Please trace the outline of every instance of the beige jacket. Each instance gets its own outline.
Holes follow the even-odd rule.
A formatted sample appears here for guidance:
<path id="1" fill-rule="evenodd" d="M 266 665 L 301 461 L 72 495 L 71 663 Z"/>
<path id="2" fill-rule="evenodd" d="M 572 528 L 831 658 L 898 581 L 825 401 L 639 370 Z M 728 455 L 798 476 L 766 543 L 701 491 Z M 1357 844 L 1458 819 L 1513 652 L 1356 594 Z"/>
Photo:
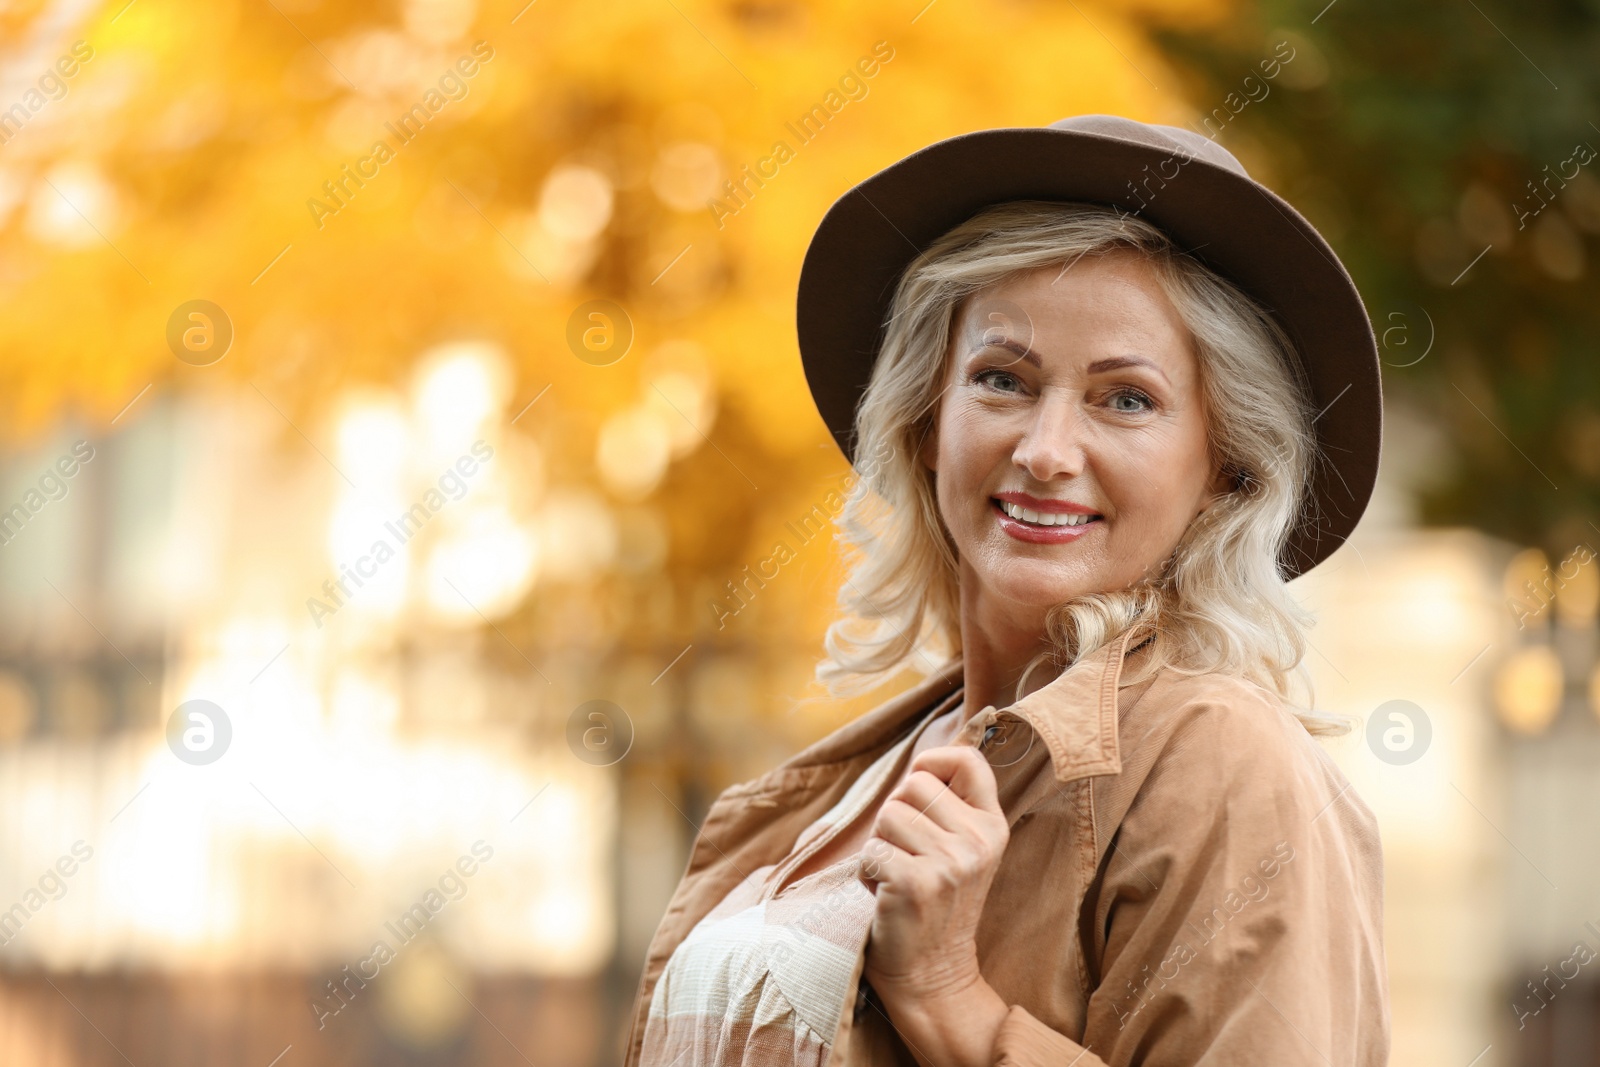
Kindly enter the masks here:
<path id="1" fill-rule="evenodd" d="M 965 723 L 955 743 L 978 744 L 992 764 L 1011 833 L 976 935 L 981 972 L 1010 1008 L 992 1051 L 992 1064 L 1034 1067 L 1290 1067 L 1382 1067 L 1388 1060 L 1390 1024 L 1382 928 L 1382 860 L 1377 822 L 1328 755 L 1276 697 L 1240 679 L 1221 675 L 1183 676 L 1167 669 L 1132 687 L 1121 684 L 1123 666 L 1135 662 L 1127 634 L 1004 710 L 988 706 Z M 801 831 L 832 805 L 861 771 L 921 715 L 963 684 L 958 659 L 909 690 L 862 715 L 762 777 L 726 789 L 711 806 L 645 960 L 623 1066 L 636 1067 L 652 990 L 675 946 L 749 869 L 783 860 Z M 865 947 L 856 963 L 857 995 L 843 1009 L 828 1067 L 916 1064 L 861 976 Z"/>

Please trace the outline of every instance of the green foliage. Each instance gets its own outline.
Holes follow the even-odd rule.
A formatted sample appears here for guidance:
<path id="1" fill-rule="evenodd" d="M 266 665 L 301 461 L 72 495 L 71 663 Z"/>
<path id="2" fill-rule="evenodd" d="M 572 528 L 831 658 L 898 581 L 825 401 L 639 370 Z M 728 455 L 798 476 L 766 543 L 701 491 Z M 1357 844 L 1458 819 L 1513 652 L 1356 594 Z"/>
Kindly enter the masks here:
<path id="1" fill-rule="evenodd" d="M 1340 0 L 1325 9 L 1265 0 L 1220 31 L 1153 27 L 1152 34 L 1193 83 L 1187 95 L 1203 110 L 1222 98 L 1276 41 L 1289 39 L 1298 52 L 1266 96 L 1217 137 L 1324 231 L 1355 277 L 1382 343 L 1386 392 L 1435 420 L 1455 455 L 1422 492 L 1425 522 L 1474 525 L 1494 535 L 1559 551 L 1600 536 L 1594 525 L 1600 500 L 1600 301 L 1596 300 L 1594 241 L 1600 228 L 1600 109 L 1594 106 L 1600 70 L 1600 7 L 1560 2 L 1377 4 Z"/>

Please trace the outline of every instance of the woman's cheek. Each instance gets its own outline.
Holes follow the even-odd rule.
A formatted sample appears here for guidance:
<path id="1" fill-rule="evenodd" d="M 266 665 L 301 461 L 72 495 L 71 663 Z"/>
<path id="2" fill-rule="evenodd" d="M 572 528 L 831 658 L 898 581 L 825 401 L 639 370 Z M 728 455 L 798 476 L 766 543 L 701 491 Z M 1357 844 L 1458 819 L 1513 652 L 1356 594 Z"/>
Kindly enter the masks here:
<path id="1" fill-rule="evenodd" d="M 968 454 L 986 454 L 994 449 L 1007 432 L 1007 413 L 1002 406 L 969 394 L 956 398 L 950 409 L 951 415 L 945 440 L 955 446 L 956 450 Z"/>

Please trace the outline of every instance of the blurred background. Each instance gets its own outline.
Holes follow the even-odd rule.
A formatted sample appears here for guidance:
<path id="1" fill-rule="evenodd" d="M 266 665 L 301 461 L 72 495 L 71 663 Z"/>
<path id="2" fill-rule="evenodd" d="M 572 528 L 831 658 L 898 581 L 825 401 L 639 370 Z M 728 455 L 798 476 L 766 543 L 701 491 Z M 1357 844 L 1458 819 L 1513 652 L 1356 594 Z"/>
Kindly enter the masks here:
<path id="1" fill-rule="evenodd" d="M 849 472 L 808 399 L 793 334 L 793 297 L 804 248 L 823 211 L 849 186 L 933 139 L 1105 111 L 1213 135 L 1320 227 L 1355 274 L 1382 342 L 1388 428 L 1380 492 L 1353 541 L 1296 586 L 1321 621 L 1313 637 L 1319 704 L 1365 724 L 1328 746 L 1382 822 L 1395 1064 L 1561 1067 L 1600 1062 L 1600 527 L 1600 305 L 1589 260 L 1600 234 L 1600 10 L 1589 4 L 1011 0 L 850 4 L 780 0 L 404 0 L 372 5 L 283 0 L 0 2 L 0 1063 L 22 1065 L 581 1065 L 617 1063 L 643 955 L 708 803 L 915 680 L 837 702 L 811 680 L 842 571 L 826 526 Z"/>

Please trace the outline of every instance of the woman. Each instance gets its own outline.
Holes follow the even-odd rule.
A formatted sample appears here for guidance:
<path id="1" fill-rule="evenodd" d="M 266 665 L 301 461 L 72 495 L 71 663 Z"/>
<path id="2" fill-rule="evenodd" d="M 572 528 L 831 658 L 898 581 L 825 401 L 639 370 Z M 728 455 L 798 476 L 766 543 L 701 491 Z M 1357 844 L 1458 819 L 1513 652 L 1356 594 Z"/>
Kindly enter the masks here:
<path id="1" fill-rule="evenodd" d="M 1373 332 L 1349 276 L 1313 228 L 1217 145 L 1186 130 L 1084 115 L 1041 129 L 987 130 L 933 144 L 859 185 L 832 207 L 810 246 L 800 284 L 799 335 L 809 383 L 822 414 L 860 474 L 840 523 L 857 555 L 819 674 L 838 693 L 869 687 L 907 664 L 933 664 L 929 677 L 758 779 L 727 789 L 711 807 L 646 961 L 624 1065 L 1187 1065 L 1386 1064 L 1389 1038 L 1378 826 L 1313 736 L 1349 728 L 1299 705 L 1307 622 L 1284 583 L 1328 556 L 1355 526 L 1375 480 L 1382 411 Z"/>

